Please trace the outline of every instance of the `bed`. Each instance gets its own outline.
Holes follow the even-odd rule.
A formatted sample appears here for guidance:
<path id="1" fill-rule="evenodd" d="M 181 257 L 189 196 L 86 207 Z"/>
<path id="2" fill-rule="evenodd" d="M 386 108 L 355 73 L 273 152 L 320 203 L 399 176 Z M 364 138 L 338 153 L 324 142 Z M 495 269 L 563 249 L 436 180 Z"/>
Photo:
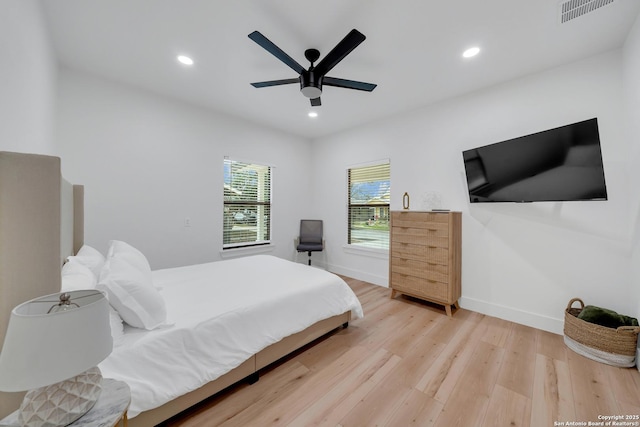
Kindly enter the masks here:
<path id="1" fill-rule="evenodd" d="M 129 415 L 131 427 L 155 425 L 241 380 L 257 380 L 260 369 L 362 315 L 361 305 L 344 281 L 331 273 L 267 255 L 261 255 L 149 272 L 154 295 L 160 295 L 163 302 L 164 316 L 152 311 L 147 318 L 141 316 L 144 326 L 131 327 L 130 313 L 118 306 L 120 293 L 105 288 L 113 278 L 103 278 L 105 266 L 95 281 L 107 294 L 119 317 L 127 319 L 120 331 L 114 325 L 114 351 L 99 365 L 105 378 L 116 378 L 127 382 L 133 391 Z M 0 291 L 3 307 L 0 331 L 2 339 L 6 329 L 5 310 L 33 297 L 59 291 L 61 286 L 60 272 L 63 260 L 72 259 L 65 266 L 79 263 L 84 246 L 82 201 L 84 194 L 82 187 L 69 185 L 60 177 L 60 160 L 54 157 L 0 152 L 0 175 L 23 176 L 42 175 L 25 185 L 0 185 L 0 203 L 10 196 L 23 200 L 38 197 L 40 206 L 28 205 L 29 215 L 15 205 L 11 215 L 0 217 L 0 236 L 2 249 L 30 240 L 38 250 L 29 257 L 46 258 L 48 267 L 34 277 L 28 268 L 20 268 L 20 284 L 10 270 L 19 271 L 10 263 L 26 264 L 17 257 L 3 259 L 5 271 L 0 276 Z M 125 247 L 126 251 L 112 251 L 113 243 L 104 260 L 113 269 L 118 256 L 133 248 L 122 242 L 114 241 L 116 247 Z M 23 217 L 24 227 L 16 237 L 2 232 L 3 228 L 10 228 L 11 221 Z M 19 397 L 1 395 L 0 401 L 12 402 L 0 408 L 5 415 L 19 406 Z M 57 237 L 45 242 L 31 230 L 44 230 Z M 28 292 L 15 292 L 15 286 L 28 288 Z M 0 249 L 0 260 L 9 254 Z M 48 173 L 40 173 L 45 164 Z M 133 266 L 139 261 L 128 259 Z M 57 221 L 50 218 L 56 212 Z M 59 185 L 48 185 L 57 181 Z"/>

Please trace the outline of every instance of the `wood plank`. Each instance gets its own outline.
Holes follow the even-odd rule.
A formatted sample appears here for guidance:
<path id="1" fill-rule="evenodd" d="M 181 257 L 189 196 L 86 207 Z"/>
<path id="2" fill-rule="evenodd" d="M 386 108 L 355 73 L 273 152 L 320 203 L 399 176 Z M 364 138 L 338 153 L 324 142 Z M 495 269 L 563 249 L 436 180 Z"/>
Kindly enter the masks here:
<path id="1" fill-rule="evenodd" d="M 395 378 L 389 375 L 387 375 L 362 398 L 356 404 L 339 423 L 345 426 L 382 426 L 389 425 L 389 418 L 402 404 L 411 392 L 412 389 L 403 384 Z M 393 360 L 397 363 L 400 359 Z M 328 425 L 333 424 L 329 421 Z"/>
<path id="2" fill-rule="evenodd" d="M 326 367 L 335 360 L 339 358 L 358 342 L 367 331 L 361 328 L 351 327 L 342 330 L 335 334 L 310 344 L 294 355 L 295 360 L 304 365 L 308 369 L 313 372 L 320 371 Z"/>
<path id="3" fill-rule="evenodd" d="M 418 389 L 418 384 L 421 380 L 425 372 L 434 364 L 438 357 L 445 347 L 445 345 L 437 342 L 428 337 L 424 337 L 402 358 L 402 362 L 394 369 L 393 376 L 409 387 Z"/>
<path id="4" fill-rule="evenodd" d="M 454 337 L 447 345 L 433 364 L 424 374 L 416 387 L 419 390 L 424 392 L 429 396 L 443 403 L 447 401 L 460 377 L 466 365 L 470 360 L 474 352 L 476 347 L 480 342 L 480 338 L 483 334 L 482 326 L 482 322 L 463 322 L 456 332 Z M 481 314 L 478 319 L 482 319 Z"/>
<path id="5" fill-rule="evenodd" d="M 482 341 L 489 343 L 498 347 L 505 347 L 508 337 L 510 336 L 513 323 L 508 321 L 488 316 L 482 320 L 486 326 L 486 330 L 482 337 Z"/>
<path id="6" fill-rule="evenodd" d="M 532 397 L 534 366 L 535 368 L 536 342 L 537 334 L 535 329 L 527 326 L 519 325 L 514 325 L 508 338 L 505 347 L 506 351 L 504 360 L 501 369 L 498 384 L 529 398 Z"/>
<path id="7" fill-rule="evenodd" d="M 556 421 L 565 420 L 576 420 L 576 415 L 574 405 L 573 390 L 569 368 L 567 363 L 563 360 L 557 360 L 542 354 L 537 354 L 536 359 L 532 403 L 531 427 L 551 425 Z"/>
<path id="8" fill-rule="evenodd" d="M 634 368 L 622 369 L 624 368 L 619 368 L 615 369 L 607 369 L 606 373 L 614 395 L 616 400 L 619 404 L 624 403 L 637 407 L 640 406 L 640 401 L 637 396 L 637 393 L 640 388 L 640 376 L 638 371 Z"/>
<path id="9" fill-rule="evenodd" d="M 626 420 L 623 417 L 622 421 L 635 422 L 637 426 L 640 421 L 640 402 L 636 402 L 636 404 L 632 404 L 625 401 L 619 403 L 619 415 L 634 417 Z"/>
<path id="10" fill-rule="evenodd" d="M 347 414 L 372 390 L 376 387 L 399 362 L 400 358 L 385 350 L 381 349 L 364 360 L 361 364 L 345 374 L 337 384 L 317 399 L 288 424 L 292 426 L 305 426 L 335 424 Z"/>
<path id="11" fill-rule="evenodd" d="M 575 401 L 576 419 L 593 422 L 598 421 L 598 415 L 607 414 L 619 414 L 619 408 L 612 390 L 613 388 L 606 372 L 610 366 L 602 364 L 586 358 L 572 351 L 567 352 L 569 366 Z"/>
<path id="12" fill-rule="evenodd" d="M 433 328 L 437 325 L 439 320 L 444 318 L 440 315 L 429 312 L 425 313 L 423 307 L 412 307 L 412 309 L 404 313 L 405 315 L 401 329 L 402 333 L 393 333 L 386 339 L 382 341 L 381 346 L 392 353 L 402 356 L 406 355 L 413 347 L 420 343 L 421 339 Z"/>
<path id="13" fill-rule="evenodd" d="M 470 426 L 478 426 L 482 425 L 496 381 L 505 350 L 487 343 L 477 340 L 475 350 L 467 365 L 461 374 L 457 383 L 447 399 L 442 412 L 436 421 L 435 426 L 439 427 Z M 442 401 L 442 397 L 437 400 Z"/>
<path id="14" fill-rule="evenodd" d="M 220 426 L 246 426 L 251 424 L 252 420 L 258 418 L 262 420 L 262 425 L 284 425 L 313 402 L 321 397 L 324 392 L 332 388 L 340 382 L 342 373 L 354 369 L 361 364 L 363 359 L 369 352 L 365 347 L 357 346 L 352 348 L 328 366 L 320 373 L 312 373 L 307 380 L 299 385 L 293 393 L 280 393 L 266 404 L 251 405 Z M 288 396 L 304 396 L 304 399 L 292 400 Z"/>
<path id="15" fill-rule="evenodd" d="M 402 426 L 429 427 L 434 425 L 437 418 L 440 414 L 444 405 L 434 399 L 430 398 L 423 393 L 413 389 L 399 407 L 396 408 L 389 418 L 387 424 L 389 426 Z"/>
<path id="16" fill-rule="evenodd" d="M 497 384 L 491 395 L 488 408 L 483 421 L 482 427 L 508 426 L 515 427 L 530 427 L 544 426 L 541 424 L 530 424 L 531 409 L 531 399 Z M 553 423 L 544 425 L 553 426 Z"/>
<path id="17" fill-rule="evenodd" d="M 221 425 L 236 417 L 251 408 L 258 410 L 269 405 L 281 396 L 293 393 L 300 385 L 305 376 L 309 374 L 309 370 L 298 362 L 292 362 L 280 366 L 272 371 L 268 382 L 260 381 L 251 386 L 242 383 L 208 401 L 206 405 L 201 405 L 194 407 L 181 415 L 185 419 L 176 423 L 169 421 L 167 426 L 198 427 L 211 427 Z M 209 410 L 212 405 L 216 407 L 215 411 Z M 224 404 L 216 405 L 223 402 Z"/>
<path id="18" fill-rule="evenodd" d="M 554 359 L 563 361 L 567 360 L 566 354 L 567 348 L 563 341 L 564 339 L 563 335 L 560 335 L 545 331 L 537 330 L 537 343 L 536 352 Z"/>
<path id="19" fill-rule="evenodd" d="M 407 313 L 411 310 L 411 306 L 398 302 L 398 304 L 390 305 L 393 309 L 392 311 L 385 311 L 385 313 L 377 313 L 373 315 L 374 325 L 370 327 L 370 334 L 364 338 L 361 344 L 373 350 L 379 347 L 381 342 L 384 342 L 387 338 L 396 334 L 402 329 L 404 323 L 408 317 Z M 383 314 L 385 317 L 378 317 L 379 314 Z M 380 319 L 380 321 L 376 321 L 376 319 Z"/>

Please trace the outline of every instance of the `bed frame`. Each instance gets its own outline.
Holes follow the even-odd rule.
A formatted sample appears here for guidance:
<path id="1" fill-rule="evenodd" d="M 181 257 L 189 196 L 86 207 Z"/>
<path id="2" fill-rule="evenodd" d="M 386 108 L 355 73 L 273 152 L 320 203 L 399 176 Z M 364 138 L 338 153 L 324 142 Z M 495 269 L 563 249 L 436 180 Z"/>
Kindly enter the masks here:
<path id="1" fill-rule="evenodd" d="M 155 409 L 143 412 L 129 420 L 129 427 L 146 427 L 158 424 L 166 420 L 190 407 L 240 381 L 256 382 L 259 377 L 259 370 L 265 367 L 320 337 L 340 327 L 346 327 L 350 319 L 350 311 L 339 315 L 323 320 L 296 334 L 289 336 L 257 353 L 235 369 L 196 390 L 181 396 Z"/>
<path id="2" fill-rule="evenodd" d="M 58 157 L 0 151 L 0 344 L 4 339 L 11 310 L 19 304 L 39 296 L 59 292 L 61 287 L 60 270 L 66 256 L 75 254 L 84 242 L 84 190 L 82 186 L 69 184 L 61 175 L 61 162 Z M 153 410 L 143 412 L 128 421 L 131 427 L 148 427 L 162 422 L 220 391 L 242 380 L 257 381 L 259 370 L 320 337 L 340 327 L 346 327 L 351 318 L 351 312 L 346 313 L 323 320 L 300 332 L 283 339 L 254 355 L 237 368 L 196 390 L 181 396 Z M 0 393 L 0 419 L 17 409 L 25 393 Z"/>

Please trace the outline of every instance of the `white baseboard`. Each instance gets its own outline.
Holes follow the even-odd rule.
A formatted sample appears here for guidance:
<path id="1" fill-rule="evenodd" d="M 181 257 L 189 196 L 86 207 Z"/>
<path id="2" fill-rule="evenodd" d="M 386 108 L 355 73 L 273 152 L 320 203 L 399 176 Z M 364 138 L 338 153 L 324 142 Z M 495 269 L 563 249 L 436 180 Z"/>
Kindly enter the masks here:
<path id="1" fill-rule="evenodd" d="M 495 304 L 481 300 L 462 296 L 459 302 L 461 307 L 469 310 L 521 324 L 561 335 L 563 334 L 564 318 L 552 318 L 534 313 L 517 310 L 509 307 Z M 336 265 L 329 265 L 324 267 L 331 272 L 385 287 L 388 287 L 388 277 L 372 274 L 368 272 L 343 267 Z"/>
<path id="2" fill-rule="evenodd" d="M 336 265 L 328 265 L 327 268 L 331 272 L 349 277 L 359 280 L 361 280 L 384 287 L 388 287 L 388 276 L 380 276 L 363 271 L 341 267 Z"/>
<path id="3" fill-rule="evenodd" d="M 489 302 L 463 296 L 459 302 L 461 307 L 472 311 L 510 321 L 543 330 L 553 333 L 563 335 L 564 319 L 551 318 L 534 313 L 517 310 L 509 307 L 495 304 Z"/>

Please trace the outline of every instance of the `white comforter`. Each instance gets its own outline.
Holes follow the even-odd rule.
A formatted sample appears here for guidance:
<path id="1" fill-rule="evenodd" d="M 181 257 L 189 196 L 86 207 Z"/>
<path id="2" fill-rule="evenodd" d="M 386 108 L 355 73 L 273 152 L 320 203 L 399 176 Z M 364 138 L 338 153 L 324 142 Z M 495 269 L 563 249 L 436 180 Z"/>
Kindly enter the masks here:
<path id="1" fill-rule="evenodd" d="M 104 377 L 122 380 L 129 384 L 132 394 L 129 416 L 133 417 L 143 411 L 152 409 L 219 377 L 238 366 L 252 355 L 287 336 L 296 333 L 321 320 L 351 310 L 353 320 L 362 317 L 362 308 L 356 296 L 342 279 L 332 273 L 267 255 L 260 255 L 225 261 L 154 271 L 153 282 L 166 301 L 169 326 L 151 331 L 125 327 L 125 334 L 114 348 L 112 354 L 99 365 Z"/>

